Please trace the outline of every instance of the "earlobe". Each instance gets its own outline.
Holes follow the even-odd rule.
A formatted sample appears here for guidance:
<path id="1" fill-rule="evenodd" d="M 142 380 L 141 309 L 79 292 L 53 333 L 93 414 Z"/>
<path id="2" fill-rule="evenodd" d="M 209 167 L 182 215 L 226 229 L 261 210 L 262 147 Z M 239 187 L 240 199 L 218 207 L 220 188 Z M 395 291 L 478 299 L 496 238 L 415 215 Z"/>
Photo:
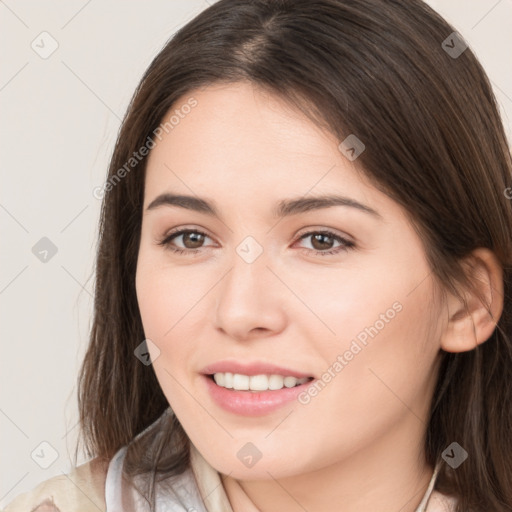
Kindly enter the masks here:
<path id="1" fill-rule="evenodd" d="M 494 253 L 486 248 L 479 248 L 474 250 L 465 262 L 469 268 L 468 277 L 475 286 L 475 290 L 464 290 L 463 295 L 467 303 L 467 307 L 456 297 L 451 294 L 447 305 L 448 311 L 448 322 L 441 336 L 441 348 L 448 352 L 459 352 L 470 351 L 490 338 L 495 329 L 503 310 L 503 270 Z"/>

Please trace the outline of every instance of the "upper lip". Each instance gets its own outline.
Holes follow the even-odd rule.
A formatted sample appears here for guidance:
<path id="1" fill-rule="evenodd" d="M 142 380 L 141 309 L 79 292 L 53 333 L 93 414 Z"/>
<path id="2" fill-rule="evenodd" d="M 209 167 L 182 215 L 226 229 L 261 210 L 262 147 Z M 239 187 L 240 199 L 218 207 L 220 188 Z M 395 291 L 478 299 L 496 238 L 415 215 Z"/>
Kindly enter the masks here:
<path id="1" fill-rule="evenodd" d="M 292 369 L 264 362 L 249 362 L 243 363 L 235 361 L 224 360 L 216 362 L 205 367 L 200 372 L 207 375 L 218 373 L 236 373 L 251 376 L 264 374 L 271 375 L 293 376 L 297 378 L 312 377 L 312 375 Z"/>

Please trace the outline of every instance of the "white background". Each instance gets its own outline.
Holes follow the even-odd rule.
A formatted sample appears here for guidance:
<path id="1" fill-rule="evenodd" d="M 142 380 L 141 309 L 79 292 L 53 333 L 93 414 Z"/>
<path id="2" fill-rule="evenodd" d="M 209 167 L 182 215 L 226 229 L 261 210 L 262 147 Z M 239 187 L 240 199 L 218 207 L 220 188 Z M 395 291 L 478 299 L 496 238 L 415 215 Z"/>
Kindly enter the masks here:
<path id="1" fill-rule="evenodd" d="M 0 372 L 2 383 L 0 390 L 0 506 L 4 506 L 20 493 L 32 488 L 39 482 L 71 470 L 77 435 L 76 378 L 84 354 L 91 324 L 94 255 L 101 202 L 92 195 L 93 188 L 103 184 L 120 121 L 137 84 L 152 59 L 176 30 L 209 5 L 205 0 L 155 0 L 151 2 L 111 0 L 36 1 L 0 0 L 0 36 L 1 50 L 0 85 L 2 180 L 0 202 L 1 250 L 0 275 L 1 341 Z M 512 131 L 512 0 L 429 0 L 429 4 L 441 13 L 460 32 L 481 61 L 493 84 L 510 140 Z M 60 46 L 48 59 L 42 59 L 30 45 L 44 31 L 50 33 Z M 30 455 L 43 442 L 49 443 L 58 453 L 57 459 L 45 470 L 35 463 Z M 43 237 L 48 237 L 58 249 L 56 255 L 43 264 L 32 252 L 32 247 Z M 52 451 L 43 447 L 47 457 Z"/>

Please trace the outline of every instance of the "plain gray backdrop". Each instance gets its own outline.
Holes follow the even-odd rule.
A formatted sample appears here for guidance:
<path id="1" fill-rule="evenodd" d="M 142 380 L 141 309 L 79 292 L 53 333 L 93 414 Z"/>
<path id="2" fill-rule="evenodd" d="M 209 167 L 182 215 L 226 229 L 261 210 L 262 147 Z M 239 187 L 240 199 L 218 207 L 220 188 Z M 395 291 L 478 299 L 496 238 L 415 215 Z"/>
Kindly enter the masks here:
<path id="1" fill-rule="evenodd" d="M 0 33 L 2 53 L 0 79 L 2 182 L 0 202 L 1 248 L 0 297 L 2 335 L 0 408 L 1 448 L 0 507 L 43 480 L 70 471 L 78 432 L 76 396 L 77 373 L 86 348 L 91 323 L 94 255 L 101 202 L 93 196 L 93 189 L 103 184 L 120 122 L 133 92 L 147 66 L 173 33 L 214 0 L 154 0 L 150 2 L 111 0 L 36 1 L 0 0 Z M 428 0 L 429 4 L 444 16 L 462 34 L 487 71 L 499 103 L 509 140 L 512 132 L 512 0 Z"/>

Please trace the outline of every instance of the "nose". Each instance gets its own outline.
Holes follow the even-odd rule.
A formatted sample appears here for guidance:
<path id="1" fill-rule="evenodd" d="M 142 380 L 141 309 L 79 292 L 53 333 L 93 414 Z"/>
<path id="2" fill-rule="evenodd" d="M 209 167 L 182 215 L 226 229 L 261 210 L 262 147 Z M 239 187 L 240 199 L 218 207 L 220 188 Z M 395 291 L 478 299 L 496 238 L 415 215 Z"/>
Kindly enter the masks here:
<path id="1" fill-rule="evenodd" d="M 285 304 L 287 299 L 286 294 L 286 288 L 269 266 L 270 262 L 265 250 L 253 261 L 241 251 L 235 253 L 231 261 L 232 265 L 216 288 L 216 307 L 215 316 L 216 328 L 221 330 L 226 335 L 234 339 L 242 341 L 276 334 L 283 330 L 286 324 Z"/>

